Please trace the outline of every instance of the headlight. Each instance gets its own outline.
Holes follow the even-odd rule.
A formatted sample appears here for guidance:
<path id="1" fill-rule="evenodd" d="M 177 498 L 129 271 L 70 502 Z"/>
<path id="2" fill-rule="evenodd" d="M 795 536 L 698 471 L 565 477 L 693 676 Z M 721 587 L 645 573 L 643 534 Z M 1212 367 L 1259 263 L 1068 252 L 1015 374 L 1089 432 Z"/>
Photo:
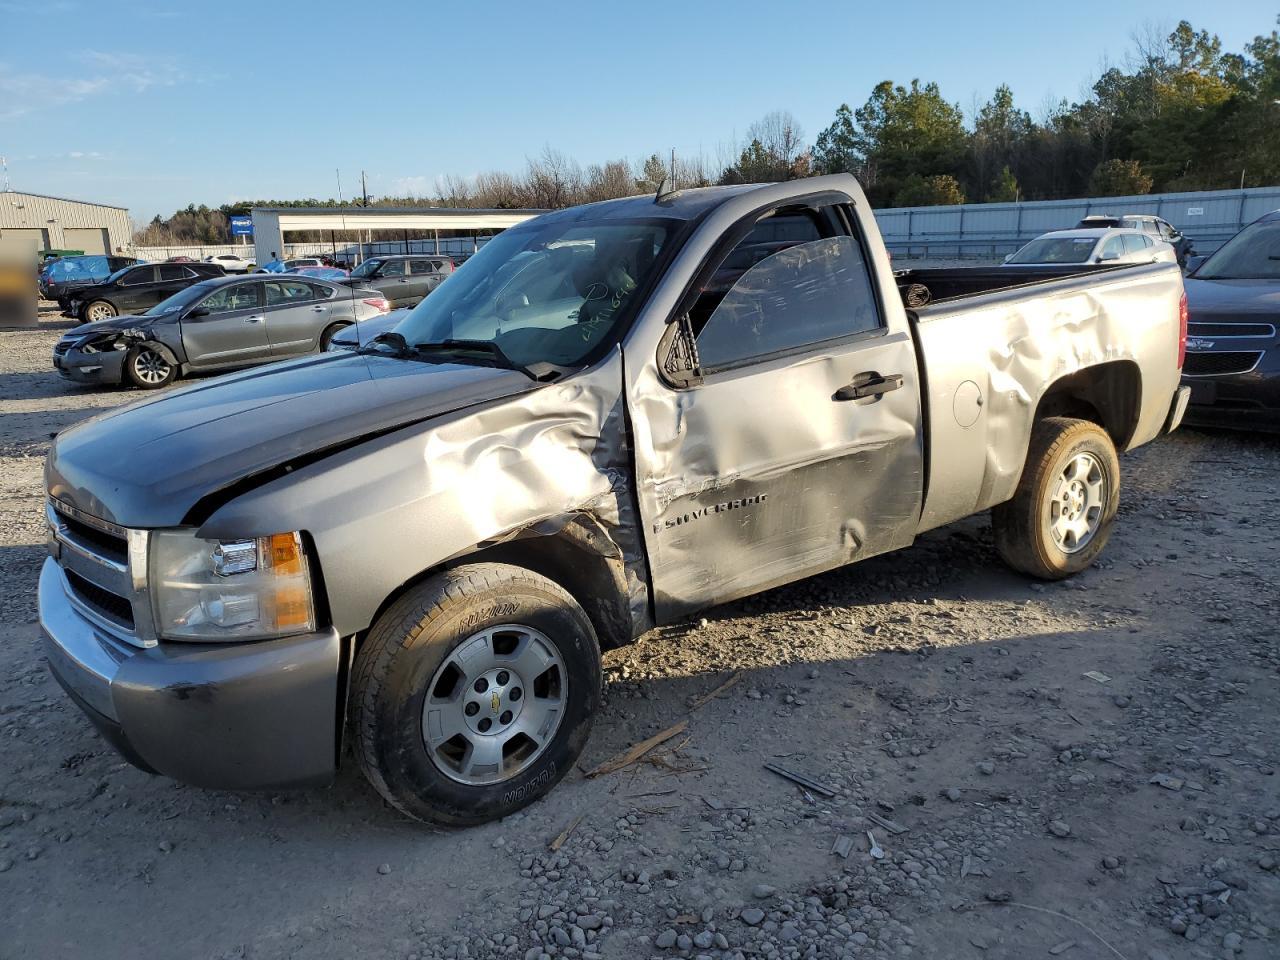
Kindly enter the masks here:
<path id="1" fill-rule="evenodd" d="M 316 623 L 308 565 L 300 535 L 295 532 L 237 541 L 213 541 L 196 538 L 190 531 L 158 531 L 152 534 L 149 566 L 151 591 L 158 635 L 173 640 L 217 641 L 261 639 L 314 631 Z"/>

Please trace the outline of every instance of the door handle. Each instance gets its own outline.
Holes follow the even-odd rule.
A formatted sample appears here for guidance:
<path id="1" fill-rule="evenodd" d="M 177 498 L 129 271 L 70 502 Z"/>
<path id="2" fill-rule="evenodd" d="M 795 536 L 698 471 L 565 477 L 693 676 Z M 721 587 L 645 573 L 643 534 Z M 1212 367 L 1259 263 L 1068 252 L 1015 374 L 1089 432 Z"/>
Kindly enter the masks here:
<path id="1" fill-rule="evenodd" d="M 838 389 L 833 396 L 833 401 L 849 401 L 876 397 L 900 388 L 903 384 L 904 378 L 902 374 L 881 375 L 873 370 L 857 374 L 849 384 Z"/>
<path id="2" fill-rule="evenodd" d="M 312 307 L 313 312 L 322 312 L 326 310 L 326 306 L 322 305 L 317 305 Z"/>
<path id="3" fill-rule="evenodd" d="M 253 323 L 262 321 L 264 318 L 264 316 L 260 315 L 246 317 L 244 320 L 245 323 Z"/>

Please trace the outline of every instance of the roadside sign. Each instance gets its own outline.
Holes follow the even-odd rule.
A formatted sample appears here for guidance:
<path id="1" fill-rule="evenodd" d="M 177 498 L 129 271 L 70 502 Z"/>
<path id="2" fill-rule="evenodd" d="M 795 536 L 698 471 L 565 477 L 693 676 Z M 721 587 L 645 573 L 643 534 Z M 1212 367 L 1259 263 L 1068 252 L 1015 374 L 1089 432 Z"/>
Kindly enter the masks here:
<path id="1" fill-rule="evenodd" d="M 1187 216 L 1200 216 L 1204 215 L 1204 207 L 1189 207 L 1187 211 Z"/>
<path id="2" fill-rule="evenodd" d="M 252 217 L 247 215 L 234 215 L 229 217 L 230 232 L 231 236 L 253 236 L 253 228 Z"/>

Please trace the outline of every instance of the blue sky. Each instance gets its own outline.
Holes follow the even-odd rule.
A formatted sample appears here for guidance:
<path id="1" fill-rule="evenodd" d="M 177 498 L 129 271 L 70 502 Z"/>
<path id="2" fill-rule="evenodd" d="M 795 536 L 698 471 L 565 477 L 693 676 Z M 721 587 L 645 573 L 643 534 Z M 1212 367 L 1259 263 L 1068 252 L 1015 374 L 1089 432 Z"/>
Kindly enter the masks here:
<path id="1" fill-rule="evenodd" d="M 1171 29 L 1181 17 L 1220 36 L 1229 51 L 1274 28 L 1277 6 L 1266 1 L 1076 0 L 1061 4 L 993 2 L 705 2 L 626 4 L 595 2 L 323 2 L 0 0 L 0 155 L 7 155 L 12 188 L 125 205 L 139 222 L 190 203 L 335 195 L 335 168 L 349 198 L 364 168 L 373 194 L 428 194 L 442 174 L 519 168 L 549 145 L 585 163 L 675 149 L 716 163 L 754 120 L 774 109 L 790 110 L 811 142 L 843 100 L 859 106 L 877 81 L 933 80 L 967 111 L 1003 81 L 1035 116 L 1050 98 L 1076 99 L 1104 65 L 1123 61 L 1136 32 Z"/>

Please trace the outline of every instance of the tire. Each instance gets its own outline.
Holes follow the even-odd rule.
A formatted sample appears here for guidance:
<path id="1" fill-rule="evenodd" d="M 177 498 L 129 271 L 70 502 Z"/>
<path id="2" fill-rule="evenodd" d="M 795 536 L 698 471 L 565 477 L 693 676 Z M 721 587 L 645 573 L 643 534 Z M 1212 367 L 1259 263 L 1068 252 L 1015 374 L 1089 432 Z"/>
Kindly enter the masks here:
<path id="1" fill-rule="evenodd" d="M 509 815 L 546 794 L 568 773 L 585 746 L 601 697 L 602 673 L 598 641 L 587 615 L 568 593 L 549 579 L 513 565 L 485 563 L 466 565 L 438 574 L 409 590 L 378 618 L 357 656 L 353 670 L 351 708 L 356 758 L 367 779 L 390 804 L 414 819 L 456 826 L 474 825 Z M 479 764 L 477 749 L 498 766 Z M 524 731 L 541 731 L 540 743 Z"/>
<path id="2" fill-rule="evenodd" d="M 82 322 L 93 322 L 118 316 L 118 311 L 115 306 L 108 301 L 102 300 L 96 300 L 89 303 L 83 308 L 81 318 Z"/>
<path id="3" fill-rule="evenodd" d="M 352 324 L 344 322 L 339 322 L 326 327 L 321 334 L 319 342 L 319 351 L 322 353 L 328 350 L 329 345 L 334 336 L 340 331 Z"/>
<path id="4" fill-rule="evenodd" d="M 1119 462 L 1110 436 L 1099 426 L 1089 421 L 1055 416 L 1034 424 L 1026 464 L 1014 497 L 991 511 L 995 548 L 1005 563 L 1015 570 L 1043 580 L 1062 580 L 1088 568 L 1107 543 L 1118 508 L 1120 484 Z"/>
<path id="5" fill-rule="evenodd" d="M 159 389 L 173 382 L 177 374 L 177 368 L 159 351 L 147 344 L 140 344 L 129 349 L 123 364 L 123 371 L 126 382 L 137 388 L 146 390 Z"/>

